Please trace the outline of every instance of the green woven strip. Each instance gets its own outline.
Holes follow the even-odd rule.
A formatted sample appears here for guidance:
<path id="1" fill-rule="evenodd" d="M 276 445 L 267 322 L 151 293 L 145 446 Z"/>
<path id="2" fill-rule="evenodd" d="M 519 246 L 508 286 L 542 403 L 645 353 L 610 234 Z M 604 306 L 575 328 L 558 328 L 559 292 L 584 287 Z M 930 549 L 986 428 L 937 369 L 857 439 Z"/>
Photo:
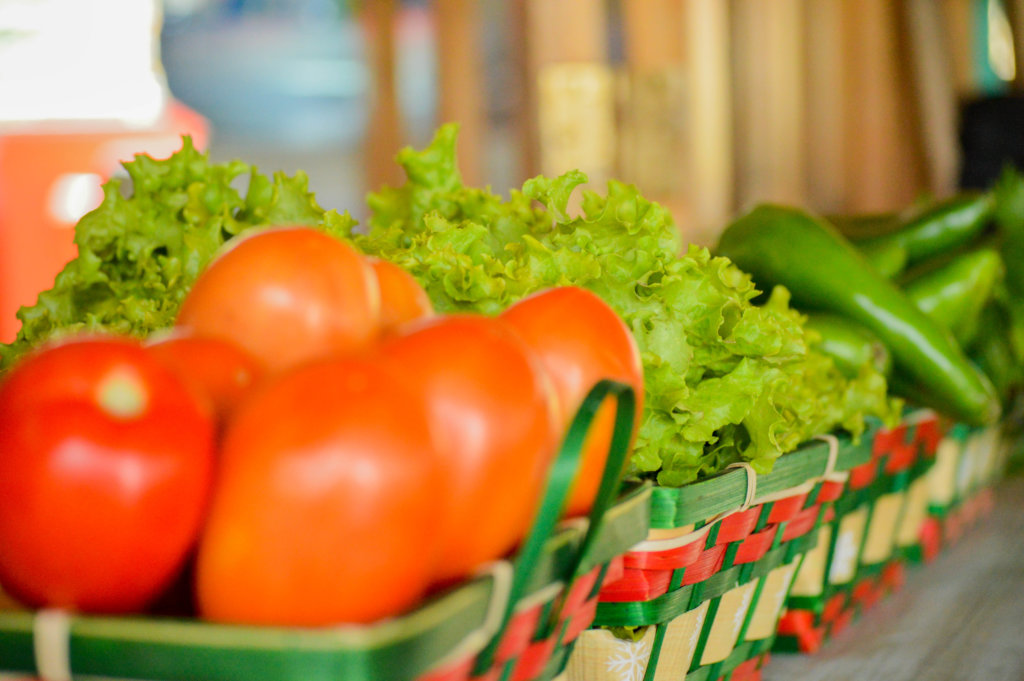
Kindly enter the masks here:
<path id="1" fill-rule="evenodd" d="M 644 626 L 667 622 L 698 606 L 702 601 L 691 605 L 694 589 L 694 585 L 688 585 L 648 601 L 630 602 L 602 602 L 598 604 L 594 626 L 613 627 Z"/>
<path id="2" fill-rule="evenodd" d="M 719 475 L 678 488 L 655 487 L 652 494 L 651 511 L 651 526 L 657 528 L 671 528 L 689 525 L 742 506 L 746 493 L 746 471 L 733 469 Z M 810 442 L 778 459 L 771 473 L 757 477 L 757 500 L 789 489 L 821 476 L 825 472 L 828 456 L 828 445 L 820 441 Z M 872 443 L 875 431 L 871 430 L 861 436 L 859 443 L 853 444 L 847 437 L 841 437 L 835 471 L 845 471 L 870 460 Z"/>
<path id="3" fill-rule="evenodd" d="M 644 676 L 644 681 L 654 681 L 661 652 L 667 632 L 667 624 L 660 624 L 656 627 L 654 640 L 652 646 L 652 650 L 648 658 L 648 664 Z"/>
<path id="4" fill-rule="evenodd" d="M 371 627 L 354 627 L 315 631 L 281 628 L 228 626 L 180 621 L 137 618 L 85 617 L 71 619 L 71 666 L 75 674 L 146 679 L 153 681 L 235 681 L 239 679 L 265 679 L 306 681 L 379 678 L 412 679 L 429 669 L 483 622 L 491 595 L 492 581 L 488 577 L 464 586 L 407 617 Z M 32 613 L 0 613 L 0 663 L 5 670 L 37 674 L 32 651 Z"/>
<path id="5" fill-rule="evenodd" d="M 705 666 L 706 667 L 701 667 L 696 670 L 689 673 L 685 677 L 685 681 L 715 681 L 717 677 L 711 676 L 711 667 Z"/>
<path id="6" fill-rule="evenodd" d="M 777 635 L 773 643 L 772 648 L 773 652 L 787 653 L 791 654 L 801 652 L 798 639 L 794 636 L 788 635 Z"/>

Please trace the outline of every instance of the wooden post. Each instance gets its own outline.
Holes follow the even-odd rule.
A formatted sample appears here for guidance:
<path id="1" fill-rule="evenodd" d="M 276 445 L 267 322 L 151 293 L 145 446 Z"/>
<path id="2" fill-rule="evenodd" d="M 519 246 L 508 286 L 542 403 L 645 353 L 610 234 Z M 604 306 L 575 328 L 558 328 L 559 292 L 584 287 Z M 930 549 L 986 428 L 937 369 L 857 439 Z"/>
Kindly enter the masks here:
<path id="1" fill-rule="evenodd" d="M 439 118 L 441 123 L 457 122 L 460 127 L 457 149 L 457 156 L 462 177 L 467 185 L 477 186 L 483 183 L 483 161 L 486 120 L 486 104 L 483 87 L 483 59 L 479 31 L 481 16 L 478 0 L 434 0 L 434 6 L 438 39 L 438 58 L 440 91 Z"/>
<path id="2" fill-rule="evenodd" d="M 913 202 L 925 186 L 920 140 L 916 133 L 906 64 L 901 62 L 898 49 L 897 6 L 889 0 L 842 0 L 844 12 L 843 27 L 847 31 L 845 57 L 846 83 L 849 89 L 845 99 L 850 104 L 847 108 L 846 153 L 850 167 L 848 212 L 881 212 L 903 209 Z"/>
<path id="3" fill-rule="evenodd" d="M 847 181 L 847 168 L 846 147 L 844 142 L 846 109 L 853 104 L 845 99 L 847 92 L 844 82 L 843 53 L 848 47 L 843 26 L 842 4 L 834 0 L 807 0 L 805 33 L 806 113 L 805 151 L 807 162 L 807 180 L 808 204 L 811 209 L 825 214 L 841 212 L 846 201 Z"/>
<path id="4" fill-rule="evenodd" d="M 683 193 L 684 183 L 690 174 L 687 151 L 682 143 L 686 121 L 686 88 L 684 14 L 686 0 L 622 0 L 626 68 L 621 75 L 620 87 L 619 175 L 622 180 L 634 183 L 645 196 L 667 206 L 680 226 L 689 223 Z"/>
<path id="5" fill-rule="evenodd" d="M 532 89 L 531 101 L 535 104 L 537 131 L 539 171 L 547 175 L 557 175 L 576 168 L 586 172 L 592 185 L 603 189 L 604 182 L 612 176 L 615 157 L 615 131 L 613 77 L 607 63 L 607 31 L 605 10 L 602 0 L 526 0 L 526 36 L 529 50 L 527 87 Z"/>
<path id="6" fill-rule="evenodd" d="M 364 35 L 367 39 L 372 88 L 370 111 L 364 153 L 367 189 L 375 192 L 384 184 L 395 186 L 403 181 L 401 170 L 394 159 L 405 139 L 395 88 L 395 58 L 394 29 L 396 14 L 395 0 L 370 0 L 362 4 L 363 17 L 365 24 Z"/>
<path id="7" fill-rule="evenodd" d="M 806 182 L 804 152 L 804 96 L 802 29 L 802 0 L 733 0 L 733 58 L 735 66 L 734 93 L 735 106 L 737 183 L 740 207 L 767 200 L 802 205 L 806 202 Z"/>

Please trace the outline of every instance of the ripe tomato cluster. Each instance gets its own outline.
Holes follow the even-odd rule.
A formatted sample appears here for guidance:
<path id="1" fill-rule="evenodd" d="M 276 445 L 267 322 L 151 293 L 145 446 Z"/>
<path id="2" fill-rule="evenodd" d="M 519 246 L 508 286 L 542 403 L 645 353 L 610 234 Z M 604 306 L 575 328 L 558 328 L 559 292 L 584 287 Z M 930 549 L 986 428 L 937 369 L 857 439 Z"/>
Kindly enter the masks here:
<path id="1" fill-rule="evenodd" d="M 410 275 L 393 264 L 366 259 L 344 243 L 311 228 L 274 228 L 239 238 L 201 274 L 182 306 L 176 327 L 164 338 L 145 341 L 109 336 L 74 337 L 37 349 L 0 381 L 0 586 L 26 605 L 94 612 L 142 612 L 187 573 L 199 616 L 222 622 L 308 626 L 375 621 L 410 609 L 431 590 L 453 583 L 512 551 L 528 529 L 552 458 L 572 416 L 592 384 L 605 377 L 626 382 L 642 397 L 640 357 L 629 330 L 603 301 L 581 288 L 554 289 L 525 299 L 495 318 L 467 314 L 435 315 L 425 293 Z M 566 513 L 588 511 L 604 467 L 612 429 L 610 403 L 593 427 Z"/>

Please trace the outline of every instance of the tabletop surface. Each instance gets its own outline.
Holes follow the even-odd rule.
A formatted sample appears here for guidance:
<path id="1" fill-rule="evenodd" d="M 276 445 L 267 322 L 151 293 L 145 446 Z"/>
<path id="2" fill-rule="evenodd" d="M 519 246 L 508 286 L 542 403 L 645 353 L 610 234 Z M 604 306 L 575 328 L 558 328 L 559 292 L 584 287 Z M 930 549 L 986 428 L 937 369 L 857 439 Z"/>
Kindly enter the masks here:
<path id="1" fill-rule="evenodd" d="M 1024 476 L 1005 480 L 996 490 L 996 508 L 955 544 L 944 551 L 933 563 L 908 568 L 904 588 L 880 602 L 812 656 L 775 654 L 763 671 L 763 681 L 981 681 L 1024 681 Z"/>

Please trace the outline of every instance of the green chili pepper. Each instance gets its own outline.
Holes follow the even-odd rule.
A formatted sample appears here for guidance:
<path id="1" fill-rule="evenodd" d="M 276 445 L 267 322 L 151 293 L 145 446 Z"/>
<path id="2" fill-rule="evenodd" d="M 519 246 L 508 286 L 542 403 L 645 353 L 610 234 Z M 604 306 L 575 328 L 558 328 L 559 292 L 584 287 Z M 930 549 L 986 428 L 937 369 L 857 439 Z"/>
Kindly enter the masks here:
<path id="1" fill-rule="evenodd" d="M 882 276 L 888 279 L 893 279 L 903 272 L 908 262 L 908 254 L 906 248 L 901 244 L 892 240 L 863 245 L 861 249 L 862 254 Z"/>
<path id="2" fill-rule="evenodd" d="M 892 359 L 888 348 L 872 333 L 861 325 L 843 317 L 825 313 L 813 313 L 808 315 L 806 327 L 816 332 L 821 337 L 815 344 L 818 350 L 832 358 L 841 372 L 849 378 L 855 378 L 865 364 L 872 364 L 881 374 L 889 376 L 892 366 Z"/>
<path id="3" fill-rule="evenodd" d="M 992 385 L 972 367 L 950 333 L 925 315 L 892 283 L 880 276 L 854 246 L 844 239 L 833 226 L 800 210 L 777 206 L 763 205 L 733 222 L 723 233 L 718 247 L 719 253 L 730 258 L 763 288 L 781 284 L 791 291 L 795 305 L 837 313 L 860 323 L 881 338 L 892 354 L 894 365 L 927 389 L 928 405 L 968 424 L 990 424 L 999 417 L 1001 407 Z"/>
<path id="4" fill-rule="evenodd" d="M 951 250 L 968 243 L 981 233 L 991 220 L 994 210 L 993 196 L 989 193 L 962 194 L 936 204 L 906 221 L 895 231 L 859 242 L 858 248 L 879 248 L 888 243 L 897 243 L 906 249 L 908 264 L 914 264 Z"/>
<path id="5" fill-rule="evenodd" d="M 942 266 L 924 273 L 904 283 L 903 288 L 908 297 L 921 311 L 952 332 L 962 347 L 966 347 L 977 330 L 979 315 L 992 296 L 996 282 L 1003 276 L 1005 270 L 1002 258 L 995 249 L 985 248 L 960 255 Z"/>
<path id="6" fill-rule="evenodd" d="M 899 228 L 902 221 L 900 213 L 887 212 L 885 213 L 875 213 L 848 215 L 830 215 L 825 218 L 838 229 L 844 236 L 853 241 L 858 241 L 887 234 Z"/>

